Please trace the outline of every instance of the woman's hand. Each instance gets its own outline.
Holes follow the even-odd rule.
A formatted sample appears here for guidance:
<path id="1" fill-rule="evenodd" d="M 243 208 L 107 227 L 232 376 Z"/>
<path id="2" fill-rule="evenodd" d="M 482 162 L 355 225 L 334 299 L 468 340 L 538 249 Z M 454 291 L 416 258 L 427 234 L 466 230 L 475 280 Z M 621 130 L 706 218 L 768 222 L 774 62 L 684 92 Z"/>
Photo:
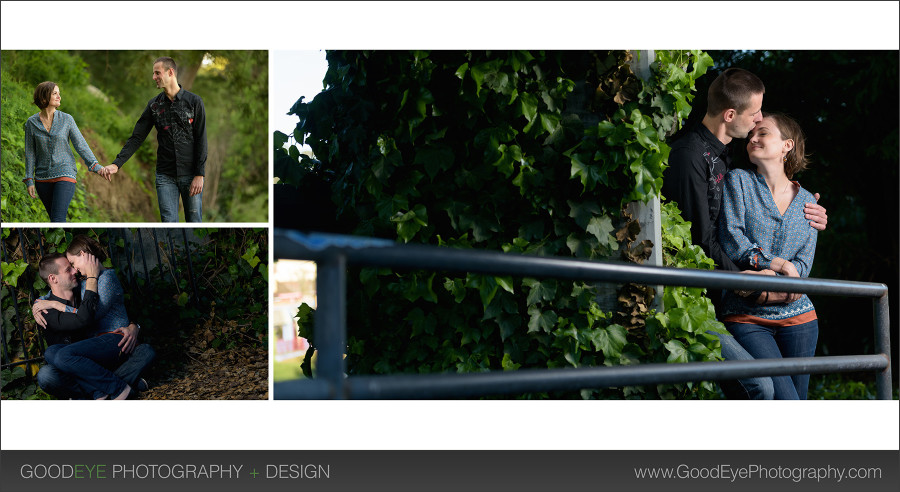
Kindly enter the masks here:
<path id="1" fill-rule="evenodd" d="M 779 272 L 786 276 L 799 278 L 800 275 L 794 264 L 791 262 L 786 260 L 782 260 L 783 262 L 779 267 Z M 788 297 L 786 302 L 790 303 L 798 300 L 804 295 L 801 293 L 789 293 Z"/>
<path id="2" fill-rule="evenodd" d="M 32 306 L 32 310 L 33 316 L 37 324 L 44 328 L 47 326 L 47 322 L 43 316 L 48 310 L 53 309 L 64 312 L 67 306 L 58 301 L 38 299 Z"/>
<path id="3" fill-rule="evenodd" d="M 31 186 L 27 186 L 27 191 L 30 197 L 33 199 L 37 197 L 36 191 L 36 187 L 33 185 L 29 185 Z"/>
<path id="4" fill-rule="evenodd" d="M 100 171 L 100 175 L 104 177 L 111 182 L 111 175 L 116 173 L 120 169 L 116 164 L 112 164 L 103 167 Z"/>
<path id="5" fill-rule="evenodd" d="M 82 274 L 87 277 L 98 277 L 100 269 L 100 263 L 96 257 L 86 251 L 82 251 L 79 255 L 74 258 L 72 265 Z"/>

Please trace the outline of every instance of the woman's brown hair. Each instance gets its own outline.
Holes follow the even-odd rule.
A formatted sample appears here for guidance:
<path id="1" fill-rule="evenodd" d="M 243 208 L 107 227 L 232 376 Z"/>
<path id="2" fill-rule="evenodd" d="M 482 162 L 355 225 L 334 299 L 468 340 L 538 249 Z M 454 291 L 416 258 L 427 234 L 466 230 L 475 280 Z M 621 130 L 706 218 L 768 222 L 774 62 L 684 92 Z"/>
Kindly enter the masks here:
<path id="1" fill-rule="evenodd" d="M 33 102 L 38 108 L 42 110 L 48 106 L 50 102 L 50 98 L 57 85 L 56 83 L 50 81 L 46 81 L 39 84 L 35 89 L 33 97 Z"/>
<path id="2" fill-rule="evenodd" d="M 793 118 L 781 113 L 764 113 L 763 117 L 773 119 L 780 133 L 782 140 L 792 139 L 794 143 L 793 148 L 785 155 L 784 168 L 785 173 L 789 179 L 794 179 L 794 175 L 808 168 L 809 164 L 808 156 L 805 152 L 805 136 L 799 124 Z"/>
<path id="3" fill-rule="evenodd" d="M 78 256 L 83 250 L 96 257 L 99 262 L 101 263 L 106 260 L 107 256 L 98 241 L 85 235 L 76 235 L 73 239 L 65 253 Z"/>

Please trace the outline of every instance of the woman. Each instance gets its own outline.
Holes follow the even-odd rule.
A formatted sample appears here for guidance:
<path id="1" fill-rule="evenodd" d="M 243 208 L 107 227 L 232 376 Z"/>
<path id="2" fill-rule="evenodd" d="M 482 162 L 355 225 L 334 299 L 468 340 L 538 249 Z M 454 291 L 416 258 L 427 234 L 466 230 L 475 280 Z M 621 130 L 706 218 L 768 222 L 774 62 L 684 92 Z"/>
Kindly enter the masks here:
<path id="1" fill-rule="evenodd" d="M 65 222 L 69 205 L 75 193 L 77 171 L 75 158 L 69 149 L 69 141 L 73 143 L 76 150 L 84 160 L 90 171 L 100 174 L 105 168 L 98 163 L 72 117 L 68 114 L 58 110 L 61 100 L 59 87 L 53 82 L 47 81 L 38 85 L 34 91 L 33 102 L 41 110 L 25 122 L 25 145 L 26 175 L 24 179 L 29 195 L 33 198 L 39 196 L 52 222 Z M 109 180 L 109 175 L 103 174 Z"/>
<path id="2" fill-rule="evenodd" d="M 124 335 L 118 329 L 130 324 L 124 304 L 124 291 L 114 271 L 102 266 L 102 262 L 106 260 L 106 255 L 97 241 L 83 235 L 77 235 L 66 250 L 66 257 L 80 273 L 87 262 L 96 258 L 101 264 L 98 270 L 98 287 L 99 301 L 95 314 L 97 329 L 93 337 L 67 345 L 57 344 L 50 347 L 44 352 L 47 362 L 58 369 L 75 377 L 81 387 L 98 399 L 126 399 L 132 388 L 124 381 L 113 374 L 108 368 L 117 365 L 124 356 L 120 346 Z M 36 305 L 36 309 L 57 309 L 61 311 L 71 311 L 72 309 L 55 301 L 39 301 L 46 304 Z M 82 297 L 84 295 L 85 285 L 82 281 L 81 286 Z"/>
<path id="3" fill-rule="evenodd" d="M 817 230 L 813 229 L 804 215 L 804 203 L 815 203 L 815 197 L 792 178 L 808 166 L 804 136 L 798 124 L 789 117 L 779 114 L 765 114 L 750 133 L 747 148 L 749 159 L 756 169 L 734 169 L 726 175 L 719 239 L 726 254 L 741 268 L 761 270 L 768 269 L 780 275 L 807 277 L 812 266 L 817 238 Z M 734 292 L 728 292 L 723 299 L 723 320 L 728 330 L 743 347 L 757 359 L 791 357 L 810 357 L 814 355 L 818 332 L 817 318 L 814 307 L 805 294 L 790 294 L 786 303 L 766 305 L 764 298 L 759 304 L 749 302 Z M 772 376 L 775 399 L 806 399 L 809 375 Z"/>

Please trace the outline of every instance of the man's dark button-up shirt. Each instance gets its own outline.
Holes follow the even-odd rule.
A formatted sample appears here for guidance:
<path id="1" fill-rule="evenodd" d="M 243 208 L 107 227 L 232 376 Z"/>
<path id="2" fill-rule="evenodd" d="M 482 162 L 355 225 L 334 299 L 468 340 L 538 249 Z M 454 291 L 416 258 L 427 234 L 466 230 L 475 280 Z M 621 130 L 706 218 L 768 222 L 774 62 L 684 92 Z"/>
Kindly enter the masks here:
<path id="1" fill-rule="evenodd" d="M 158 148 L 157 153 L 157 172 L 171 177 L 204 176 L 207 156 L 207 144 L 204 106 L 201 97 L 181 88 L 171 101 L 164 91 L 150 100 L 135 126 L 134 131 L 113 163 L 120 167 L 132 156 L 143 142 L 153 127 L 157 129 Z"/>
<path id="2" fill-rule="evenodd" d="M 724 252 L 718 243 L 717 224 L 721 208 L 724 186 L 724 178 L 732 166 L 729 148 L 715 137 L 702 123 L 699 123 L 686 134 L 671 144 L 669 159 L 669 166 L 664 173 L 663 194 L 667 199 L 676 201 L 684 219 L 692 223 L 691 227 L 692 243 L 700 246 L 704 251 L 716 264 L 719 269 L 736 271 L 740 270 Z"/>
<path id="3" fill-rule="evenodd" d="M 73 313 L 62 312 L 54 309 L 49 310 L 43 315 L 47 323 L 44 333 L 48 346 L 60 343 L 68 344 L 85 338 L 93 332 L 93 317 L 99 301 L 99 296 L 97 292 L 86 290 L 83 299 L 79 300 L 80 289 L 76 288 L 74 300 L 70 301 L 60 298 L 51 293 L 44 297 L 48 300 L 54 300 L 73 307 L 77 307 L 77 312 Z"/>

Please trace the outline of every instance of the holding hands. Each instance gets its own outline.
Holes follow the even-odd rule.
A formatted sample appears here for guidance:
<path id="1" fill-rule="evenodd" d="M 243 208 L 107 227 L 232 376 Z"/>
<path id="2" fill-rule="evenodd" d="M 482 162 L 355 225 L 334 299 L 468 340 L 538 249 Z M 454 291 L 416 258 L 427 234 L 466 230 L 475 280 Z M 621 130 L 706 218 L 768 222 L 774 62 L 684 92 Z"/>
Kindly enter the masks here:
<path id="1" fill-rule="evenodd" d="M 111 175 L 116 173 L 119 169 L 117 165 L 111 164 L 107 166 L 103 166 L 98 173 L 100 176 L 105 178 L 109 182 L 111 182 Z"/>

